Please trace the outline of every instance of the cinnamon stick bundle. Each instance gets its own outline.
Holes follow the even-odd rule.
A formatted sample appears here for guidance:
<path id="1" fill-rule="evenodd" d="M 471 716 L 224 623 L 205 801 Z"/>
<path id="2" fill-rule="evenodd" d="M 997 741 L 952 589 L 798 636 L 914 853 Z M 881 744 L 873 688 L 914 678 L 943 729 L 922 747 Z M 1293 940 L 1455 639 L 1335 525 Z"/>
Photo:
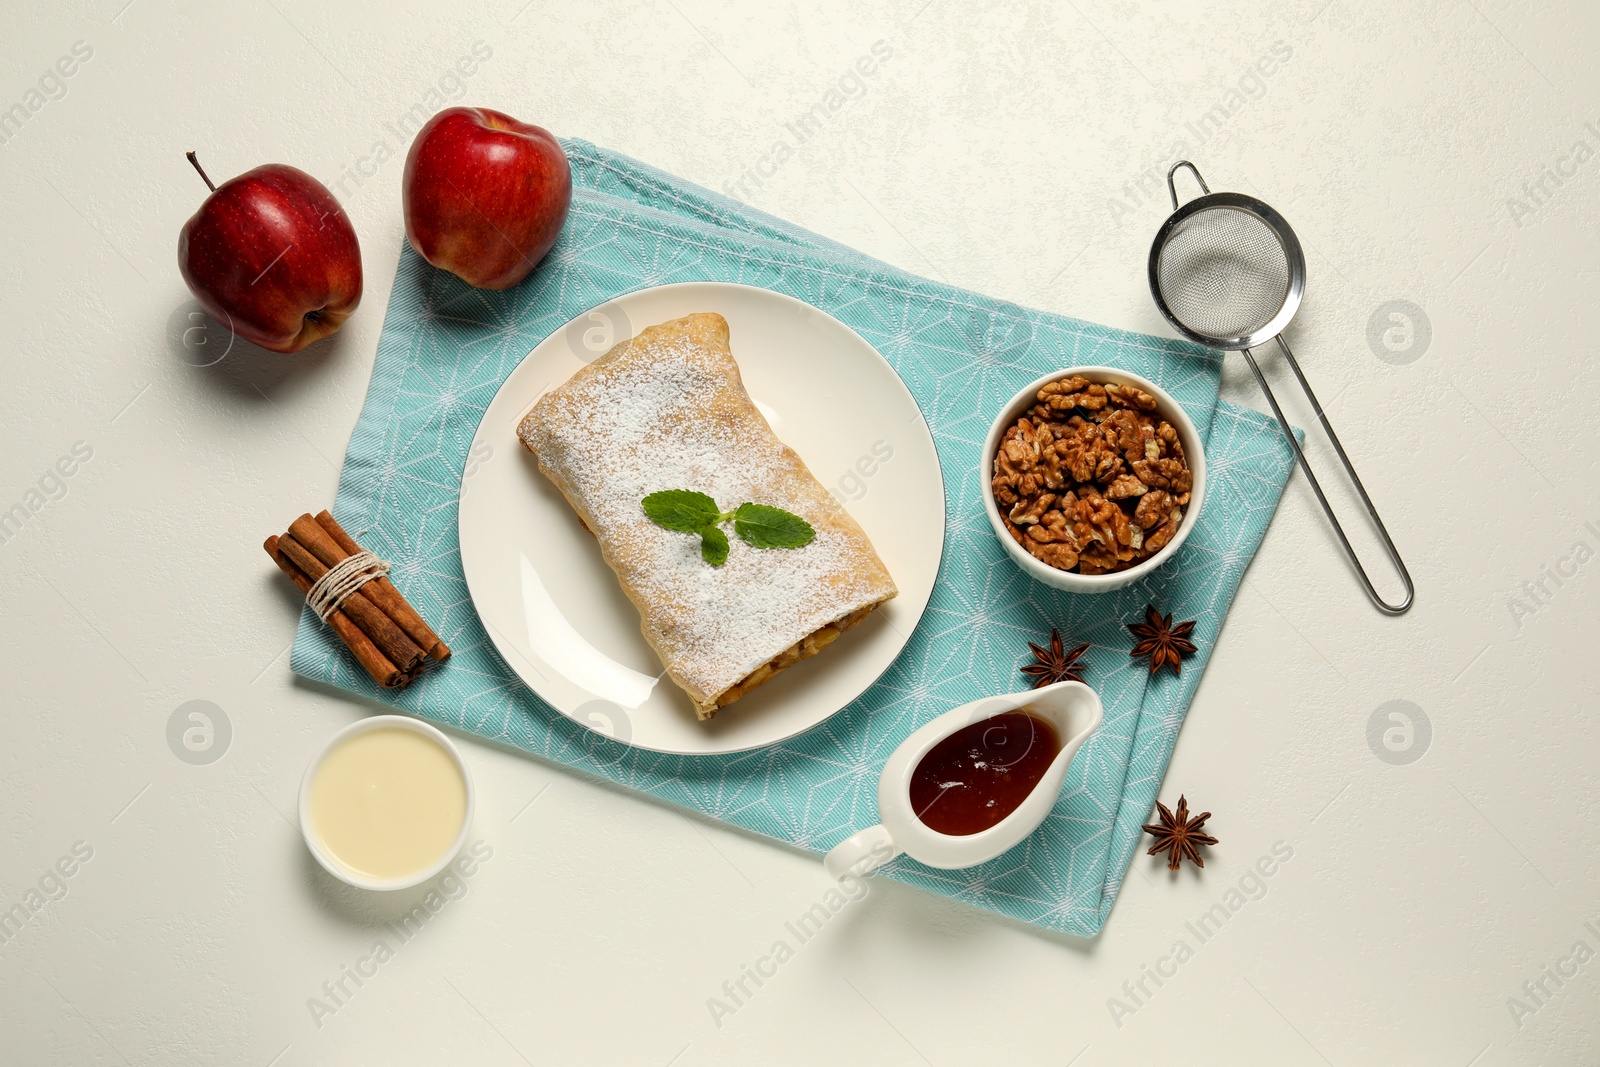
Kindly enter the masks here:
<path id="1" fill-rule="evenodd" d="M 349 618 L 341 609 L 330 614 L 327 621 L 329 625 L 345 644 L 376 684 L 383 688 L 401 688 L 410 681 L 395 666 Z M 264 546 L 268 554 L 305 595 L 314 582 L 297 568 L 280 549 L 280 538 L 274 534 L 266 539 Z"/>
<path id="2" fill-rule="evenodd" d="M 404 688 L 419 674 L 428 661 L 441 662 L 451 655 L 448 647 L 386 578 L 381 576 L 364 583 L 326 620 L 375 683 L 384 688 Z M 304 594 L 337 563 L 363 550 L 325 509 L 315 518 L 305 513 L 293 522 L 286 533 L 267 538 L 263 546 L 267 553 Z"/>
<path id="3" fill-rule="evenodd" d="M 362 592 L 403 629 L 410 638 L 436 662 L 442 662 L 450 657 L 450 650 L 385 576 L 379 576 L 363 588 Z M 289 529 L 325 564 L 330 566 L 363 550 L 326 509 L 315 515 L 314 523 L 308 514 L 298 519 Z M 311 536 L 312 540 L 300 538 L 301 531 Z"/>

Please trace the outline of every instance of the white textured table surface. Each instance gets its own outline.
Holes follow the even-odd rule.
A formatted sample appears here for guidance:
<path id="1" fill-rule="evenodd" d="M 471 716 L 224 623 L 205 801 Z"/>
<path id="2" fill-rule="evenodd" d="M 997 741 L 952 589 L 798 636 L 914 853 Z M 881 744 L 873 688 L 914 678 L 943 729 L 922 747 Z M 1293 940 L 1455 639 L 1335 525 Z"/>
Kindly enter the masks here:
<path id="1" fill-rule="evenodd" d="M 8 7 L 0 43 L 0 303 L 8 328 L 0 507 L 13 509 L 0 549 L 0 599 L 10 675 L 0 737 L 0 1059 L 9 1064 L 818 1063 L 1592 1064 L 1600 1060 L 1600 729 L 1593 672 L 1600 592 L 1595 291 L 1600 210 L 1600 18 L 1591 5 L 1503 0 L 1076 1 L 979 6 L 917 0 L 872 11 L 673 0 L 585 7 L 536 0 L 430 6 L 106 0 Z M 910 269 L 1027 304 L 1134 329 L 1162 330 L 1143 280 L 1148 241 L 1167 211 L 1160 173 L 1179 155 L 1195 158 L 1215 188 L 1255 192 L 1286 213 L 1309 249 L 1310 296 L 1290 335 L 1417 576 L 1418 607 L 1396 621 L 1366 605 L 1297 475 L 1242 590 L 1179 741 L 1162 795 L 1210 808 L 1221 845 L 1175 879 L 1141 854 L 1104 933 L 1092 942 L 1052 936 L 904 886 L 876 883 L 723 1017 L 710 1010 L 827 887 L 816 861 L 472 740 L 463 744 L 481 794 L 474 835 L 490 858 L 408 939 L 383 924 L 414 904 L 342 893 L 314 868 L 291 821 L 305 760 L 331 732 L 370 709 L 291 681 L 285 653 L 298 613 L 259 542 L 293 515 L 328 503 L 366 384 L 400 243 L 398 118 L 455 96 L 632 154 Z M 181 156 L 192 147 L 219 177 L 269 161 L 297 164 L 341 191 L 362 241 L 367 287 L 361 309 L 335 340 L 297 358 L 191 367 L 170 337 L 187 295 L 175 267 L 176 233 L 204 192 Z M 166 739 L 169 717 L 188 700 L 213 701 L 232 729 L 210 764 L 182 762 Z M 450 70 L 480 40 L 493 53 L 468 80 Z M 1228 394 L 1255 403 L 1243 365 L 1230 356 Z M 881 40 L 890 57 L 866 79 L 848 73 Z M 797 122 L 833 90 L 843 101 L 807 132 Z"/>

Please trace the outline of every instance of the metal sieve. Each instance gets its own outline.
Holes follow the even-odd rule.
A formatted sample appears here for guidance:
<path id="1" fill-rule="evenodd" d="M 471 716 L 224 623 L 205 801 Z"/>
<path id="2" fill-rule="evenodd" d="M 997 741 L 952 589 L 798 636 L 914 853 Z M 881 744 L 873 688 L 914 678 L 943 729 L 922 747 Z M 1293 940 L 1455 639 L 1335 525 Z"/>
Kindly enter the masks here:
<path id="1" fill-rule="evenodd" d="M 1369 597 L 1381 611 L 1396 615 L 1406 612 L 1414 601 L 1414 584 L 1382 521 L 1282 333 L 1298 309 L 1303 296 L 1306 272 L 1304 253 L 1288 222 L 1264 201 L 1238 193 L 1212 193 L 1194 164 L 1181 160 L 1169 170 L 1167 181 L 1175 211 L 1158 230 L 1148 259 L 1149 282 L 1156 305 L 1168 322 L 1186 338 L 1211 348 L 1243 354 L 1285 434 L 1299 464 Z M 1275 340 L 1317 415 L 1401 579 L 1406 595 L 1400 604 L 1387 603 L 1376 591 L 1333 511 L 1300 444 L 1255 359 L 1251 349 Z M 1180 206 L 1175 185 L 1176 172 L 1187 167 L 1204 194 Z"/>

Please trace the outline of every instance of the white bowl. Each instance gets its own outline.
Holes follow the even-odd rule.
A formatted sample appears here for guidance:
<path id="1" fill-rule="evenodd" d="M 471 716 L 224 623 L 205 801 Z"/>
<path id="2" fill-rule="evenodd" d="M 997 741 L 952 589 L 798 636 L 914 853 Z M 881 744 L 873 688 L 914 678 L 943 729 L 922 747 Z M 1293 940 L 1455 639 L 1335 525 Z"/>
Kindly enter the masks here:
<path id="1" fill-rule="evenodd" d="M 1000 410 L 986 437 L 979 465 L 985 509 L 993 530 L 1011 558 L 1026 573 L 1049 586 L 1073 592 L 1103 592 L 1117 589 L 1143 578 L 1172 558 L 1183 544 L 1200 516 L 1206 482 L 1206 466 L 1202 443 L 1195 425 L 1171 395 L 1145 378 L 1122 369 L 1099 366 L 1070 367 L 1040 377 L 1019 392 Z M 992 492 L 994 461 L 1003 433 L 1036 402 L 1037 392 L 1044 384 L 1077 374 L 1099 384 L 1133 385 L 1156 398 L 1158 414 L 1176 429 L 1193 477 L 1190 502 L 1174 538 L 1151 558 L 1123 571 L 1094 575 L 1060 570 L 1037 559 L 1016 543 L 1006 528 Z"/>
<path id="2" fill-rule="evenodd" d="M 302 780 L 298 801 L 299 824 L 307 847 L 320 864 L 331 874 L 350 885 L 367 890 L 386 891 L 405 889 L 421 884 L 438 874 L 459 854 L 466 841 L 474 817 L 475 791 L 471 775 L 458 749 L 449 737 L 428 723 L 403 715 L 377 715 L 360 720 L 340 730 L 324 744 L 310 762 Z M 309 798 L 312 781 L 327 756 L 345 740 L 363 733 L 392 728 L 404 729 L 423 735 L 444 750 L 451 758 L 462 777 L 465 788 L 465 808 L 462 824 L 452 844 L 432 865 L 415 874 L 393 879 L 375 879 L 350 869 L 324 847 L 311 824 Z"/>

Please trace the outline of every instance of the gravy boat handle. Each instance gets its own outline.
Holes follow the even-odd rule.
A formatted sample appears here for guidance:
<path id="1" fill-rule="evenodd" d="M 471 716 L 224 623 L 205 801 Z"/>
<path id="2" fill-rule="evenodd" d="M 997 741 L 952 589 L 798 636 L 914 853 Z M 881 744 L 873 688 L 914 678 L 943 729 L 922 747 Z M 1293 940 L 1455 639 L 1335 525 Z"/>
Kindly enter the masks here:
<path id="1" fill-rule="evenodd" d="M 836 880 L 851 875 L 859 877 L 888 863 L 902 851 L 894 842 L 889 830 L 881 823 L 856 833 L 842 841 L 826 854 L 824 864 L 828 875 Z"/>

